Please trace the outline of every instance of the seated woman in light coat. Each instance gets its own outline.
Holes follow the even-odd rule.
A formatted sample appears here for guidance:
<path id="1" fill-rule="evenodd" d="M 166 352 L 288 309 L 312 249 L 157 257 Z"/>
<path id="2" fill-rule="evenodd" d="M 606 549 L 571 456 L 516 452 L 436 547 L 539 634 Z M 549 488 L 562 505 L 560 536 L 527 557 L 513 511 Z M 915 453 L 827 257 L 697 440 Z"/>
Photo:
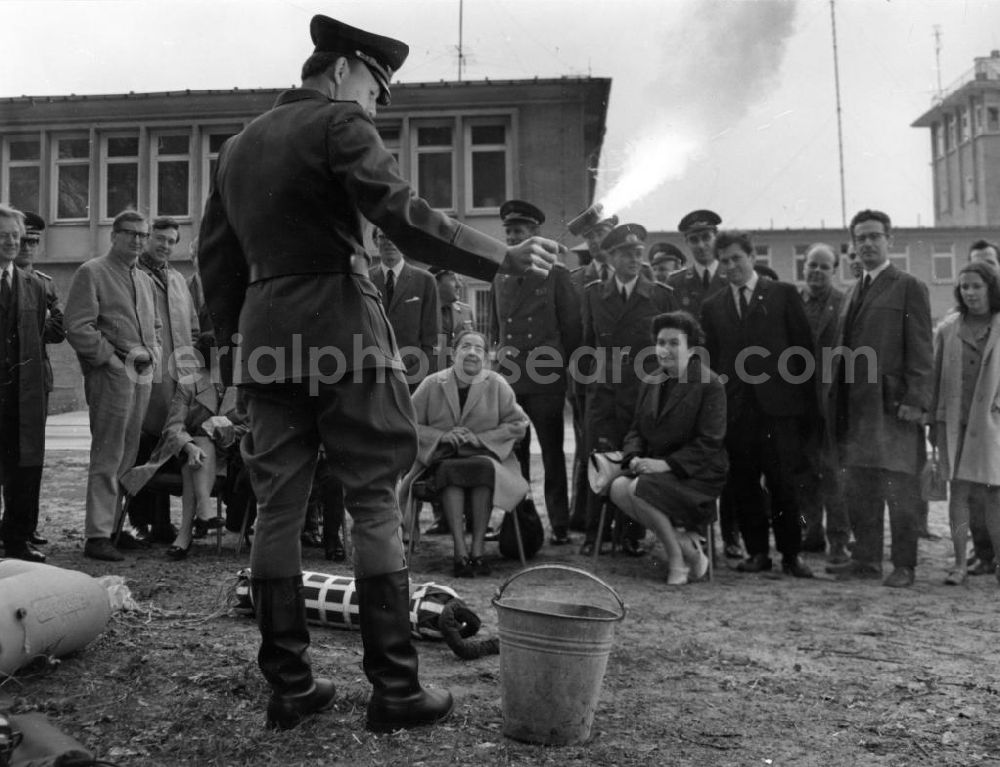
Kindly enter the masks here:
<path id="1" fill-rule="evenodd" d="M 486 343 L 483 335 L 473 330 L 464 330 L 455 338 L 453 366 L 426 377 L 412 395 L 416 413 L 418 442 L 418 460 L 401 485 L 400 498 L 409 499 L 412 482 L 426 471 L 439 496 L 454 539 L 454 576 L 461 577 L 489 574 L 489 567 L 484 558 L 484 536 L 492 508 L 511 510 L 526 496 L 528 489 L 513 451 L 516 443 L 526 434 L 528 421 L 508 383 L 497 373 L 485 369 Z M 472 526 L 471 550 L 466 546 L 464 516 L 467 509 L 471 512 Z"/>
<path id="2" fill-rule="evenodd" d="M 611 486 L 610 498 L 623 512 L 655 532 L 668 558 L 668 585 L 681 585 L 703 576 L 709 565 L 697 530 L 714 519 L 716 500 L 726 480 L 728 458 L 723 444 L 726 428 L 726 394 L 723 384 L 691 351 L 704 342 L 700 325 L 688 312 L 680 311 L 657 315 L 652 322 L 652 336 L 660 374 L 642 382 L 632 425 L 623 445 L 623 466 L 628 474 L 617 478 Z"/>
<path id="3" fill-rule="evenodd" d="M 955 291 L 958 312 L 947 315 L 935 331 L 934 397 L 930 411 L 933 417 L 931 440 L 937 447 L 944 474 L 949 480 L 949 514 L 955 561 L 944 583 L 960 586 L 967 578 L 967 544 L 971 501 L 982 503 L 987 529 L 995 550 L 1000 552 L 1000 277 L 990 264 L 974 261 L 961 269 Z"/>

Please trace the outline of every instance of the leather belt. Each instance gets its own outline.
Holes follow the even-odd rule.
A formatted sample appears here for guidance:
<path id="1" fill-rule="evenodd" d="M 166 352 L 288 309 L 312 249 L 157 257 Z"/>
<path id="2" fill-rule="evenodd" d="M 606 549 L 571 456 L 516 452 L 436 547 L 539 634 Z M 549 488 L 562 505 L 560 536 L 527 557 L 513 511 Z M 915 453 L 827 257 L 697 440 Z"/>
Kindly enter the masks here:
<path id="1" fill-rule="evenodd" d="M 369 257 L 365 254 L 352 254 L 345 259 L 335 259 L 327 257 L 321 261 L 317 259 L 309 262 L 302 260 L 297 262 L 293 259 L 250 264 L 248 284 L 278 277 L 317 274 L 351 274 L 368 277 L 369 273 Z"/>

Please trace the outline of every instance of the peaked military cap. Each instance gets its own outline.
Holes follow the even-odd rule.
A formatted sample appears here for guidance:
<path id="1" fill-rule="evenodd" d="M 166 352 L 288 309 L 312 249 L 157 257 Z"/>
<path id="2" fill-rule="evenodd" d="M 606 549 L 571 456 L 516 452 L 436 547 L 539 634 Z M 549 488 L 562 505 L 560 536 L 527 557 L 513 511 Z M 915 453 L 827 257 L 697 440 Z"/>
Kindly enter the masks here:
<path id="1" fill-rule="evenodd" d="M 313 16 L 310 25 L 310 35 L 315 46 L 314 52 L 340 53 L 348 56 L 353 55 L 365 64 L 379 85 L 380 93 L 377 102 L 382 105 L 389 105 L 391 97 L 389 84 L 394 74 L 403 64 L 410 50 L 406 44 L 398 40 L 365 31 L 320 14 Z"/>
<path id="2" fill-rule="evenodd" d="M 524 222 L 538 226 L 545 222 L 545 215 L 539 208 L 527 202 L 520 200 L 506 200 L 500 207 L 500 217 L 504 225 L 520 222 Z"/>
<path id="3" fill-rule="evenodd" d="M 46 224 L 43 218 L 36 213 L 32 212 L 24 212 L 24 222 L 27 233 L 37 233 L 45 230 Z"/>
<path id="4" fill-rule="evenodd" d="M 678 225 L 678 230 L 683 234 L 690 232 L 719 227 L 722 221 L 719 215 L 710 210 L 696 210 L 689 213 L 682 218 Z"/>
<path id="5" fill-rule="evenodd" d="M 672 244 L 667 242 L 660 242 L 653 245 L 649 250 L 650 264 L 654 265 L 672 258 L 676 259 L 682 266 L 686 263 L 686 258 L 683 252 L 679 248 Z"/>
<path id="6" fill-rule="evenodd" d="M 601 241 L 601 249 L 605 251 L 611 251 L 617 248 L 634 245 L 641 245 L 645 241 L 647 234 L 646 229 L 638 224 L 630 223 L 617 226 Z"/>

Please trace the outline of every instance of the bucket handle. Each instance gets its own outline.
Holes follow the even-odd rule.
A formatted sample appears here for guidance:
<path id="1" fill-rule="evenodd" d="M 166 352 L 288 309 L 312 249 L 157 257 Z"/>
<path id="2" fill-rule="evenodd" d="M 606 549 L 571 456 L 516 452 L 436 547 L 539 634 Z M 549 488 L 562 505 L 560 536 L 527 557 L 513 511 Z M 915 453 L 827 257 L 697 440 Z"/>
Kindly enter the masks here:
<path id="1" fill-rule="evenodd" d="M 562 571 L 584 576 L 595 582 L 609 592 L 619 604 L 621 613 L 614 620 L 621 621 L 625 618 L 626 612 L 625 603 L 615 589 L 599 578 L 586 570 L 561 564 L 542 564 L 523 569 L 507 578 L 497 590 L 493 599 L 494 604 L 501 599 L 506 588 L 515 580 L 526 574 L 546 570 Z"/>

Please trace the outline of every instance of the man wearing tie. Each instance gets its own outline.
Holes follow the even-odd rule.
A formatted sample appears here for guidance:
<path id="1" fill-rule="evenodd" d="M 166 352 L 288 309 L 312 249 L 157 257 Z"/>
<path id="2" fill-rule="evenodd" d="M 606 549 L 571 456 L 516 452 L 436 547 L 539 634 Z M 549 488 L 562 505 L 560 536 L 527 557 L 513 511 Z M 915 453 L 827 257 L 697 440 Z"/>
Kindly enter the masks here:
<path id="1" fill-rule="evenodd" d="M 800 557 L 801 535 L 797 485 L 804 473 L 803 431 L 815 420 L 817 411 L 812 372 L 807 364 L 812 355 L 812 334 L 803 304 L 794 286 L 758 275 L 754 268 L 754 249 L 749 236 L 738 231 L 719 234 L 715 245 L 720 268 L 726 271 L 729 287 L 710 296 L 700 308 L 711 368 L 726 382 L 727 400 L 726 448 L 730 459 L 729 493 L 749 557 L 736 566 L 742 572 L 770 571 L 773 563 L 769 556 L 769 521 L 761 480 L 765 479 L 771 502 L 770 526 L 773 530 L 777 549 L 783 555 L 782 572 L 804 579 L 813 575 Z"/>
<path id="2" fill-rule="evenodd" d="M 441 315 L 441 330 L 437 351 L 437 369 L 443 369 L 451 364 L 451 348 L 456 336 L 460 331 L 474 329 L 476 321 L 475 314 L 472 306 L 459 300 L 459 284 L 457 276 L 454 271 L 447 269 L 433 269 L 432 273 L 437 283 Z"/>
<path id="3" fill-rule="evenodd" d="M 433 277 L 428 271 L 405 263 L 401 250 L 377 227 L 372 235 L 379 252 L 381 264 L 372 268 L 369 273 L 371 280 L 381 293 L 384 307 L 395 336 L 406 371 L 407 382 L 412 392 L 432 368 L 434 346 L 440 332 L 440 311 L 437 287 Z"/>
<path id="4" fill-rule="evenodd" d="M 46 557 L 35 548 L 31 541 L 34 530 L 38 488 L 40 483 L 44 453 L 45 407 L 46 401 L 44 344 L 46 316 L 46 291 L 41 279 L 28 274 L 14 264 L 25 229 L 23 213 L 7 206 L 0 206 L 0 436 L 0 483 L 3 493 L 3 516 L 0 531 L 6 557 L 44 563 Z"/>
<path id="5" fill-rule="evenodd" d="M 668 284 L 674 289 L 680 308 L 699 318 L 703 301 L 727 285 L 725 276 L 716 257 L 715 243 L 721 219 L 718 214 L 710 210 L 695 210 L 684 216 L 678 224 L 678 229 L 690 248 L 693 260 L 690 266 L 671 275 L 668 279 Z"/>
<path id="6" fill-rule="evenodd" d="M 568 270 L 560 264 L 546 276 L 526 272 L 501 274 L 494 279 L 490 294 L 489 336 L 492 344 L 496 346 L 498 370 L 509 382 L 515 393 L 518 404 L 528 416 L 541 449 L 544 474 L 545 505 L 551 528 L 550 544 L 562 546 L 568 543 L 569 508 L 564 449 L 564 403 L 567 386 L 567 367 L 581 340 L 581 318 L 579 301 Z M 546 217 L 535 205 L 519 200 L 507 200 L 500 208 L 507 244 L 514 246 L 537 234 Z M 515 449 L 523 476 L 530 481 L 530 431 Z"/>
<path id="7" fill-rule="evenodd" d="M 884 509 L 888 504 L 891 526 L 893 571 L 883 584 L 892 587 L 912 586 L 917 555 L 919 498 L 917 477 L 925 449 L 922 422 L 932 395 L 933 364 L 931 319 L 928 290 L 924 283 L 895 267 L 889 260 L 891 221 L 882 211 L 862 210 L 851 220 L 850 231 L 864 274 L 847 294 L 840 317 L 839 344 L 849 350 L 850 357 L 839 357 L 831 390 L 833 413 L 841 464 L 846 469 L 845 490 L 855 541 L 850 560 L 844 566 L 828 568 L 841 579 L 881 577 Z"/>

